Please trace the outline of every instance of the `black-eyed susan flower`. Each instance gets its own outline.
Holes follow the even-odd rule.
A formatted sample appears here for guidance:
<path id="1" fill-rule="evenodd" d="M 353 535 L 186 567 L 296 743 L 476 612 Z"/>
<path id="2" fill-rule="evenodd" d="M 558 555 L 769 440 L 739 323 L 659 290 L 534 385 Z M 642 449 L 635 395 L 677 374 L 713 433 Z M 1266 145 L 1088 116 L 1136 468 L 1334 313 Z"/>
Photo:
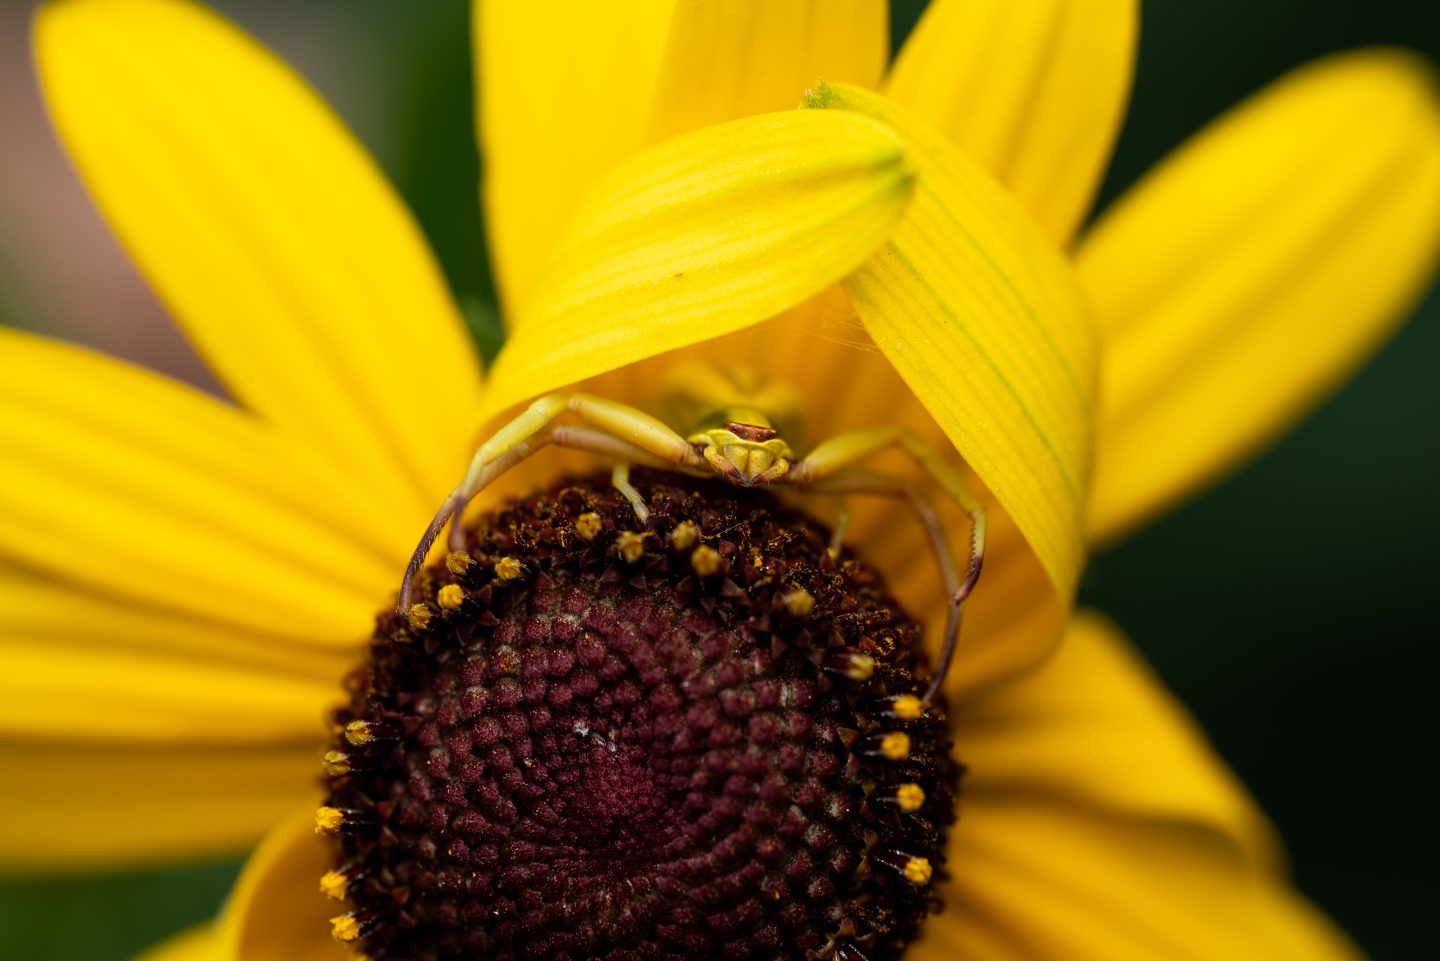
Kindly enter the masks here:
<path id="1" fill-rule="evenodd" d="M 0 353 L 0 555 L 3 765 L 20 790 L 4 797 L 0 850 L 15 865 L 97 865 L 229 852 L 265 834 L 219 921 L 158 950 L 153 958 L 490 957 L 896 957 L 933 958 L 1351 958 L 1351 949 L 1286 888 L 1265 822 L 1104 621 L 1068 610 L 1086 543 L 1114 537 L 1262 442 L 1380 338 L 1427 275 L 1436 248 L 1440 121 L 1427 72 L 1400 53 L 1353 53 L 1306 68 L 1196 138 L 1076 241 L 1125 101 L 1135 18 L 1132 4 L 936 3 L 886 75 L 883 5 L 864 3 L 623 6 L 487 4 L 477 16 L 489 221 L 511 340 L 484 382 L 422 238 L 362 151 L 294 76 L 226 24 L 177 0 L 67 0 L 44 9 L 36 27 L 39 67 L 56 125 L 107 217 L 231 394 L 233 405 L 67 345 L 7 332 Z M 796 388 L 811 441 L 873 423 L 900 425 L 964 455 L 995 519 L 988 560 L 941 707 L 916 697 L 943 604 L 915 525 L 858 503 L 837 556 L 814 521 L 762 496 L 662 472 L 636 478 L 657 516 L 651 528 L 625 527 L 629 505 L 604 480 L 559 481 L 554 459 L 533 458 L 510 481 L 519 498 L 429 568 L 416 608 L 389 611 L 407 550 L 460 472 L 480 429 L 539 393 L 572 386 L 640 404 L 681 361 L 738 364 Z"/>

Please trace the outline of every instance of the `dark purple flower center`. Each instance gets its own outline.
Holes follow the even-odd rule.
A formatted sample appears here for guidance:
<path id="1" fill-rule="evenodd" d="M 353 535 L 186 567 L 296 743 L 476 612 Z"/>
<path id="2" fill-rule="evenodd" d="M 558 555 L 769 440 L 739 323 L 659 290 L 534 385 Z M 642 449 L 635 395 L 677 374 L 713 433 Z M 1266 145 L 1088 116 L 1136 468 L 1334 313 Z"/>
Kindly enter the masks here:
<path id="1" fill-rule="evenodd" d="M 321 886 L 352 905 L 335 923 L 335 934 L 377 959 L 636 959 L 894 959 L 932 908 L 958 779 L 941 710 L 920 700 L 926 680 L 918 626 L 897 607 L 874 572 L 848 555 L 832 556 L 826 531 L 766 493 L 670 474 L 640 472 L 634 482 L 653 510 L 644 529 L 604 476 L 579 481 L 509 507 L 481 522 L 467 548 L 421 575 L 410 611 L 380 617 L 368 662 L 352 677 L 352 702 L 337 714 L 337 737 L 326 763 L 331 792 L 316 827 L 338 837 L 336 866 Z"/>

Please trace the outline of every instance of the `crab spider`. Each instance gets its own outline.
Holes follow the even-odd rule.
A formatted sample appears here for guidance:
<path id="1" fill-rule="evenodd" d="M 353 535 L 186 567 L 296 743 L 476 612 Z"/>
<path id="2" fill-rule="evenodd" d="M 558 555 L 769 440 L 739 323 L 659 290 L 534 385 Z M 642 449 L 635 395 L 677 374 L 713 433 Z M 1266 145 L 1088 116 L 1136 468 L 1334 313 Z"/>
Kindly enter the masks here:
<path id="1" fill-rule="evenodd" d="M 557 393 L 543 396 L 499 430 L 477 450 L 464 477 L 428 525 L 407 566 L 396 606 L 402 614 L 409 606 L 413 582 L 445 524 L 453 519 L 450 544 L 458 551 L 464 544 L 459 520 L 469 502 L 497 478 L 547 445 L 596 453 L 614 461 L 612 484 L 631 504 L 642 525 L 649 518 L 647 505 L 628 480 L 631 464 L 720 478 L 742 487 L 779 486 L 807 493 L 887 496 L 907 501 L 926 533 L 949 601 L 942 653 L 924 700 L 932 700 L 951 664 L 959 631 L 962 605 L 977 583 L 983 558 L 986 526 L 985 510 L 958 473 L 937 450 L 912 433 L 890 425 L 852 431 L 828 439 L 799 459 L 777 428 L 777 413 L 752 404 L 714 405 L 695 431 L 683 436 L 656 417 L 629 406 L 586 393 Z M 931 503 L 919 486 L 907 479 L 854 466 L 869 457 L 894 447 L 904 451 L 960 508 L 971 521 L 971 544 L 963 576 L 957 571 L 950 545 Z M 685 370 L 689 387 L 714 381 L 718 374 Z M 763 395 L 751 399 L 764 404 Z"/>

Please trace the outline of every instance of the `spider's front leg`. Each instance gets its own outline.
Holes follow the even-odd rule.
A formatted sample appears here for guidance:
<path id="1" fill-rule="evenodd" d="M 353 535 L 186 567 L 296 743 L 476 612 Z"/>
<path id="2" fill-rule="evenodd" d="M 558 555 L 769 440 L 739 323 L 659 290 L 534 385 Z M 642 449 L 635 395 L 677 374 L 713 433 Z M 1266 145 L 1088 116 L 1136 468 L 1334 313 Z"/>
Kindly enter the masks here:
<path id="1" fill-rule="evenodd" d="M 902 497 L 907 499 L 930 540 L 949 602 L 945 633 L 934 677 L 923 698 L 928 702 L 934 698 L 949 668 L 957 644 L 963 604 L 977 584 L 983 562 L 986 526 L 985 509 L 957 472 L 938 451 L 914 435 L 895 427 L 881 427 L 844 434 L 823 443 L 803 459 L 793 464 L 782 483 L 818 493 L 845 494 L 867 494 Z M 949 543 L 933 506 L 914 483 L 899 477 L 853 468 L 854 463 L 889 447 L 901 447 L 960 507 L 971 520 L 971 544 L 964 580 L 959 579 Z"/>
<path id="2" fill-rule="evenodd" d="M 404 612 L 409 606 L 414 580 L 445 524 L 454 518 L 453 532 L 459 534 L 458 522 L 469 502 L 487 485 L 548 444 L 605 455 L 623 463 L 632 461 L 652 466 L 704 470 L 705 463 L 686 440 L 656 418 L 631 407 L 588 394 L 549 394 L 533 402 L 530 407 L 501 428 L 476 452 L 461 483 L 448 496 L 428 526 L 408 563 L 398 596 L 397 611 Z M 645 504 L 629 494 L 625 471 L 617 471 L 617 480 L 643 520 Z M 584 427 L 554 423 L 568 412 L 584 422 Z"/>

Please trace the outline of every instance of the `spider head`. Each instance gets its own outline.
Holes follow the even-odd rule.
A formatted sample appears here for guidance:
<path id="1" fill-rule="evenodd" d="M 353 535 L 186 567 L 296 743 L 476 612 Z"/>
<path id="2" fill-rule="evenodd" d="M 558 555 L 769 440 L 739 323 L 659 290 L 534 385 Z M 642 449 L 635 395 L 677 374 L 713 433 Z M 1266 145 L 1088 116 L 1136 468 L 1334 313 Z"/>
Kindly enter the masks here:
<path id="1" fill-rule="evenodd" d="M 764 485 L 786 474 L 793 456 L 789 446 L 772 427 L 729 421 L 721 427 L 703 431 L 690 438 L 714 471 L 737 485 L 747 487 Z"/>

